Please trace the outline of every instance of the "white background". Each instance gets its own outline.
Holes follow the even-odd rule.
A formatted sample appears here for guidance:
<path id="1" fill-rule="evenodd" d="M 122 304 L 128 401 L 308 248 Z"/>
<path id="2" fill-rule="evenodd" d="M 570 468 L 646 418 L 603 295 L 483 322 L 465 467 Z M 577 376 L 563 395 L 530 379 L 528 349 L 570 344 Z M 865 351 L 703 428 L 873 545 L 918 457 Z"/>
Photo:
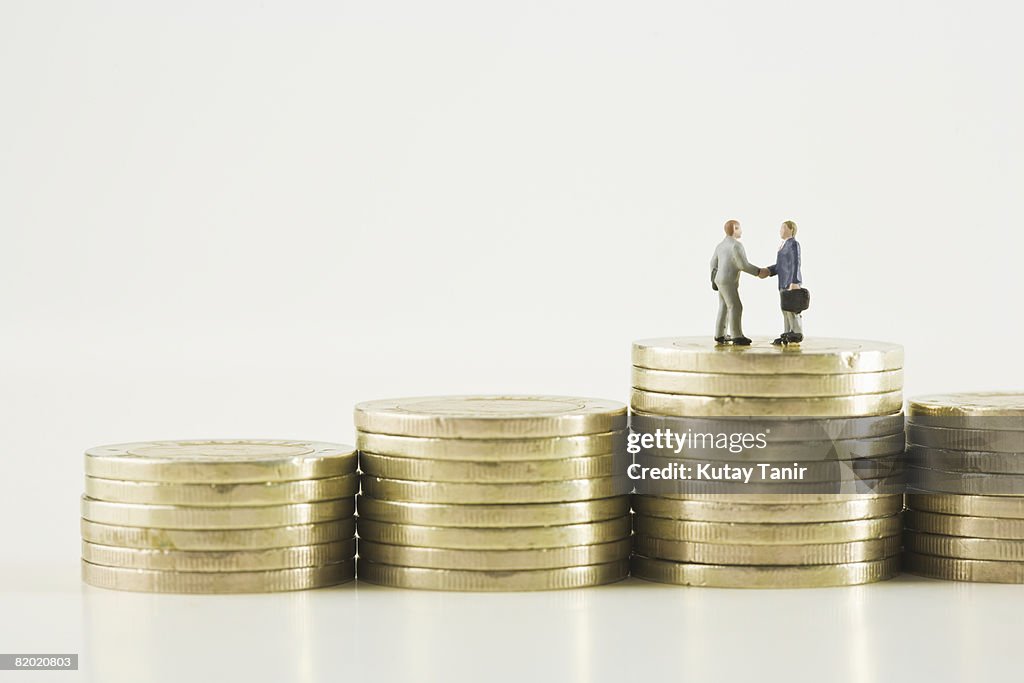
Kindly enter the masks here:
<path id="1" fill-rule="evenodd" d="M 906 345 L 907 392 L 1021 388 L 1020 309 L 1024 165 L 1021 12 L 1012 2 L 717 3 L 99 2 L 1 0 L 0 5 L 0 554 L 0 652 L 77 652 L 97 680 L 181 680 L 240 665 L 251 680 L 616 679 L 634 677 L 886 680 L 928 672 L 936 679 L 998 675 L 1008 661 L 1024 593 L 1016 587 L 954 585 L 911 579 L 851 590 L 752 592 L 653 587 L 641 582 L 566 594 L 483 596 L 414 593 L 365 587 L 287 596 L 190 598 L 117 594 L 79 586 L 77 572 L 81 452 L 96 444 L 163 438 L 241 436 L 351 441 L 353 403 L 390 396 L 475 392 L 561 393 L 627 399 L 630 342 L 637 337 L 712 333 L 716 299 L 708 286 L 708 261 L 727 217 L 743 221 L 748 255 L 757 266 L 772 262 L 781 220 L 797 220 L 813 307 L 804 317 L 807 334 L 893 340 Z M 747 333 L 773 336 L 782 330 L 774 282 L 744 278 Z"/>

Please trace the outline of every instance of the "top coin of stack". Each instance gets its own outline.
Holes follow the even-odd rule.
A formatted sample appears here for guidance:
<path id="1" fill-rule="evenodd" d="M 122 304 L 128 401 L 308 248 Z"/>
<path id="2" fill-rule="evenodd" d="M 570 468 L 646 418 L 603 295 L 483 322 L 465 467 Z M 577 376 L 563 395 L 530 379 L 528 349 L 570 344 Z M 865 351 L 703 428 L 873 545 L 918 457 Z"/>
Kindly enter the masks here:
<path id="1" fill-rule="evenodd" d="M 354 578 L 355 534 L 354 497 L 358 487 L 355 450 L 350 446 L 313 442 L 256 440 L 149 441 L 88 449 L 85 456 L 86 492 L 82 502 L 83 580 L 93 585 L 112 589 L 177 593 L 225 593 L 297 590 L 338 584 Z"/>
<path id="2" fill-rule="evenodd" d="M 363 485 L 359 501 L 359 577 L 368 582 L 409 588 L 472 591 L 543 590 L 597 585 L 623 579 L 628 571 L 630 524 L 624 475 L 626 408 L 619 402 L 559 396 L 449 396 L 364 402 L 354 408 Z"/>
<path id="3" fill-rule="evenodd" d="M 677 433 L 760 433 L 767 437 L 763 448 L 695 450 L 644 449 L 636 461 L 645 465 L 673 461 L 679 463 L 782 463 L 804 457 L 808 478 L 797 482 L 758 481 L 754 484 L 683 481 L 667 486 L 638 481 L 639 495 L 634 496 L 635 526 L 633 573 L 641 578 L 678 584 L 735 587 L 791 587 L 857 584 L 889 578 L 898 571 L 903 455 L 903 351 L 899 345 L 866 341 L 811 338 L 801 345 L 775 346 L 763 338 L 746 347 L 721 345 L 705 338 L 666 338 L 637 341 L 633 347 L 632 431 L 641 433 L 667 428 Z"/>
<path id="4" fill-rule="evenodd" d="M 909 468 L 904 563 L 908 572 L 940 579 L 977 582 L 1024 583 L 1024 393 L 960 393 L 920 397 L 909 402 L 908 417 Z"/>

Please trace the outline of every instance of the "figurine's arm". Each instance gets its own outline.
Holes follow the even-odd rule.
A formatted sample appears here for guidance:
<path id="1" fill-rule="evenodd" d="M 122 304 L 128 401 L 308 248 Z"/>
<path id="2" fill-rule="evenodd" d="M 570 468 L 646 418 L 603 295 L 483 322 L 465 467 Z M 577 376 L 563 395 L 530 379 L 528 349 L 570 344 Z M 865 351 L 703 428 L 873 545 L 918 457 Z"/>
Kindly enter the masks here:
<path id="1" fill-rule="evenodd" d="M 742 244 L 736 244 L 737 248 L 735 252 L 736 261 L 739 269 L 752 275 L 756 276 L 760 276 L 761 269 L 749 263 L 745 253 L 745 249 Z"/>
<path id="2" fill-rule="evenodd" d="M 789 286 L 792 289 L 800 288 L 802 284 L 801 263 L 801 251 L 799 243 L 794 238 L 793 242 L 794 256 L 794 282 Z"/>
<path id="3" fill-rule="evenodd" d="M 710 266 L 711 266 L 711 272 L 710 276 L 712 289 L 716 291 L 718 290 L 717 283 L 716 285 L 715 280 L 718 268 L 718 256 L 717 249 L 712 258 Z"/>

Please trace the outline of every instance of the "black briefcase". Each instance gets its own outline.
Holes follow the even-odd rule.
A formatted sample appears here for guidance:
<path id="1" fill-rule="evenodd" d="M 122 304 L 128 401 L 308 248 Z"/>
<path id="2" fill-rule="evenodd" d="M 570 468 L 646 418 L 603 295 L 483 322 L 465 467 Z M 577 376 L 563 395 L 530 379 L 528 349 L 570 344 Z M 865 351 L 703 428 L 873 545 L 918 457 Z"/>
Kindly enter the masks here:
<path id="1" fill-rule="evenodd" d="M 795 313 L 801 313 L 809 308 L 810 300 L 810 295 L 809 290 L 803 288 L 792 290 L 783 290 L 781 296 L 781 307 L 783 311 Z"/>

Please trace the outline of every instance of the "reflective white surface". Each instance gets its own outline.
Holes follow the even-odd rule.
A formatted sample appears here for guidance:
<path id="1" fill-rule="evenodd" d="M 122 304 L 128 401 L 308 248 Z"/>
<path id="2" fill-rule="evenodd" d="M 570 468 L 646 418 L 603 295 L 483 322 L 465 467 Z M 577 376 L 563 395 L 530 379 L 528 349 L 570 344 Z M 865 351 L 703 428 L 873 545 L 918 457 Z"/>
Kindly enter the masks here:
<path id="1" fill-rule="evenodd" d="M 128 681 L 241 680 L 273 683 L 319 681 L 505 681 L 742 680 L 779 681 L 1008 680 L 1019 672 L 1020 608 L 1024 587 L 943 583 L 906 576 L 873 586 L 814 590 L 754 591 L 669 587 L 635 580 L 600 588 L 552 593 L 478 594 L 409 591 L 358 584 L 298 593 L 238 596 L 183 596 L 124 593 L 79 585 L 72 566 L 55 573 L 2 571 L 0 638 L 4 650 L 80 652 L 81 671 L 46 674 L 54 680 Z"/>

